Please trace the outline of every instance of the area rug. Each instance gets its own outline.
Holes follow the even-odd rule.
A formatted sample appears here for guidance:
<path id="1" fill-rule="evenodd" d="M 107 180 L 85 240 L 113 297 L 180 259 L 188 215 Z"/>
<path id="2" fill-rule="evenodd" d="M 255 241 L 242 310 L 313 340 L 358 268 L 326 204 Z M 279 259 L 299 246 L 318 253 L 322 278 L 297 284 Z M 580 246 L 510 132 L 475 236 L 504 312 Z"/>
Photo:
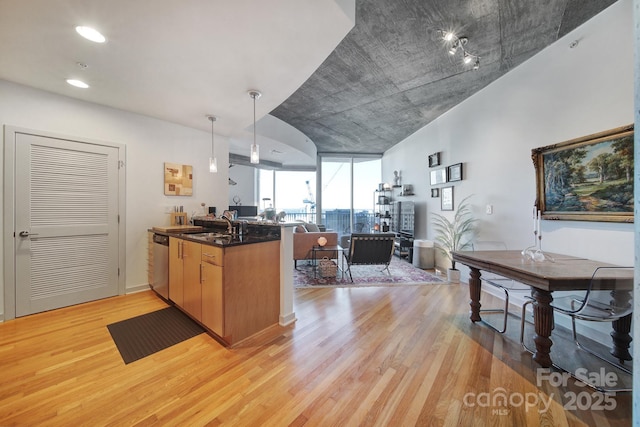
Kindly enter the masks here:
<path id="1" fill-rule="evenodd" d="M 175 307 L 171 306 L 166 308 L 129 319 L 108 325 L 106 325 L 125 363 L 128 364 L 200 334 L 204 332 L 204 329 Z"/>
<path id="2" fill-rule="evenodd" d="M 341 278 L 341 271 L 337 272 L 337 277 L 330 277 L 326 278 L 320 277 L 319 273 L 314 276 L 313 266 L 302 261 L 298 261 L 298 268 L 294 270 L 294 288 L 328 287 L 360 287 L 383 286 L 439 284 L 444 284 L 448 282 L 428 272 L 416 267 L 404 260 L 394 257 L 389 267 L 391 274 L 389 275 L 386 270 L 382 271 L 383 265 L 355 265 L 351 267 L 353 279 L 352 283 L 347 272 Z"/>

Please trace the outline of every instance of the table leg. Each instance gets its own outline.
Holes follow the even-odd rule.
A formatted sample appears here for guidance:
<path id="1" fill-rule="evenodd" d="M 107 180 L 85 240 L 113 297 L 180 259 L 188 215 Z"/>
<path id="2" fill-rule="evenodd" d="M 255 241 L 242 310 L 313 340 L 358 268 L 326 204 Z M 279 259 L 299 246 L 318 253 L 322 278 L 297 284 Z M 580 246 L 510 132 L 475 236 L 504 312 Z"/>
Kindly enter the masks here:
<path id="1" fill-rule="evenodd" d="M 317 251 L 312 249 L 312 267 L 314 274 L 314 279 L 317 278 Z"/>
<path id="2" fill-rule="evenodd" d="M 553 309 L 550 304 L 553 300 L 551 292 L 539 289 L 532 288 L 532 296 L 535 301 L 533 305 L 533 310 L 535 330 L 535 334 L 534 341 L 536 346 L 536 350 L 532 359 L 545 368 L 553 366 L 550 356 L 550 349 L 552 345 L 551 334 L 554 325 L 553 316 L 554 316 Z"/>
<path id="3" fill-rule="evenodd" d="M 613 347 L 610 353 L 617 358 L 620 362 L 633 360 L 629 352 L 630 343 L 632 340 L 630 334 L 632 318 L 632 313 L 613 322 L 613 331 L 611 334 L 613 341 Z"/>
<path id="4" fill-rule="evenodd" d="M 469 282 L 470 298 L 470 305 L 471 309 L 470 318 L 472 322 L 476 322 L 481 321 L 480 312 L 480 306 L 481 308 L 480 299 L 481 289 L 480 270 L 476 268 L 470 267 L 470 278 Z"/>

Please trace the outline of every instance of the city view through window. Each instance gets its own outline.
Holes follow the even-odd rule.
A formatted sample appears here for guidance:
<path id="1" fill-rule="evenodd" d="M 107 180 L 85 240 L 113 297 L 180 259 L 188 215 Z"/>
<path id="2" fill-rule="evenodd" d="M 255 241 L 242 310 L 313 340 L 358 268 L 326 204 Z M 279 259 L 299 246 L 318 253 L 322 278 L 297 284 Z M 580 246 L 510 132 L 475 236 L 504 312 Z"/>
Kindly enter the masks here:
<path id="1" fill-rule="evenodd" d="M 320 223 L 342 235 L 354 232 L 368 232 L 373 225 L 374 205 L 374 192 L 381 180 L 381 159 L 360 159 L 342 158 L 323 158 L 321 163 L 322 173 L 321 195 L 322 213 Z M 316 222 L 316 214 L 318 206 L 318 196 L 316 192 L 316 172 L 311 172 L 259 170 L 259 211 L 271 208 L 278 212 L 286 211 L 286 221 L 301 220 L 307 222 Z"/>

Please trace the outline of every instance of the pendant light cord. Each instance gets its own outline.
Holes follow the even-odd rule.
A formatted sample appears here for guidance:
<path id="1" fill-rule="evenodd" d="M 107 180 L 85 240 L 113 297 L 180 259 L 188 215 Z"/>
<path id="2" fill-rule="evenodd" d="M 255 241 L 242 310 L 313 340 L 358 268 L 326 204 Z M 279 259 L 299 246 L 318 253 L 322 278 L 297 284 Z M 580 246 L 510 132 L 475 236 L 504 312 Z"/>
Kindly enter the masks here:
<path id="1" fill-rule="evenodd" d="M 253 98 L 253 144 L 251 145 L 250 162 L 254 164 L 259 164 L 259 154 L 257 142 L 256 127 L 256 102 L 257 98 L 260 98 L 262 94 L 256 90 L 251 90 L 248 92 L 249 96 Z"/>
<path id="2" fill-rule="evenodd" d="M 211 154 L 212 159 L 214 156 L 214 123 L 217 119 L 217 117 L 212 115 L 208 115 L 210 116 L 207 116 L 208 119 L 211 123 L 212 132 L 211 130 L 212 137 Z"/>

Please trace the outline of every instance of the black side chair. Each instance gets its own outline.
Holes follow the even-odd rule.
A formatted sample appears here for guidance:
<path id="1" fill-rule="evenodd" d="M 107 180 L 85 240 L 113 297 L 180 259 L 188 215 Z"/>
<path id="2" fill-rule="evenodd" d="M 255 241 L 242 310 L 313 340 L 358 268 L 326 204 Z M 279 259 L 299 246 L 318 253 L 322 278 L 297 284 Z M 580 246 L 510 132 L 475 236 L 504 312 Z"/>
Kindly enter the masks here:
<path id="1" fill-rule="evenodd" d="M 392 258 L 394 250 L 395 233 L 355 233 L 351 235 L 349 250 L 346 256 L 349 276 L 352 283 L 353 281 L 351 270 L 351 265 L 384 265 L 383 272 L 385 269 L 390 276 L 391 274 L 388 268 Z"/>
<path id="2" fill-rule="evenodd" d="M 551 305 L 555 313 L 561 313 L 571 317 L 573 339 L 577 347 L 629 374 L 633 373 L 630 369 L 622 365 L 625 361 L 619 358 L 620 364 L 612 362 L 596 352 L 584 346 L 579 340 L 576 328 L 576 320 L 602 322 L 612 322 L 620 319 L 632 313 L 633 307 L 633 291 L 634 267 L 599 267 L 594 271 L 587 291 L 572 291 L 560 293 L 558 297 L 554 295 L 554 299 Z M 609 389 L 592 385 L 587 379 L 578 377 L 572 372 L 554 363 L 554 367 L 568 373 L 573 377 L 590 387 L 603 393 L 632 391 L 628 388 Z M 522 307 L 522 312 L 520 342 L 523 348 L 533 354 L 533 350 L 527 347 L 524 342 L 524 335 L 526 306 L 535 302 L 530 298 Z"/>

